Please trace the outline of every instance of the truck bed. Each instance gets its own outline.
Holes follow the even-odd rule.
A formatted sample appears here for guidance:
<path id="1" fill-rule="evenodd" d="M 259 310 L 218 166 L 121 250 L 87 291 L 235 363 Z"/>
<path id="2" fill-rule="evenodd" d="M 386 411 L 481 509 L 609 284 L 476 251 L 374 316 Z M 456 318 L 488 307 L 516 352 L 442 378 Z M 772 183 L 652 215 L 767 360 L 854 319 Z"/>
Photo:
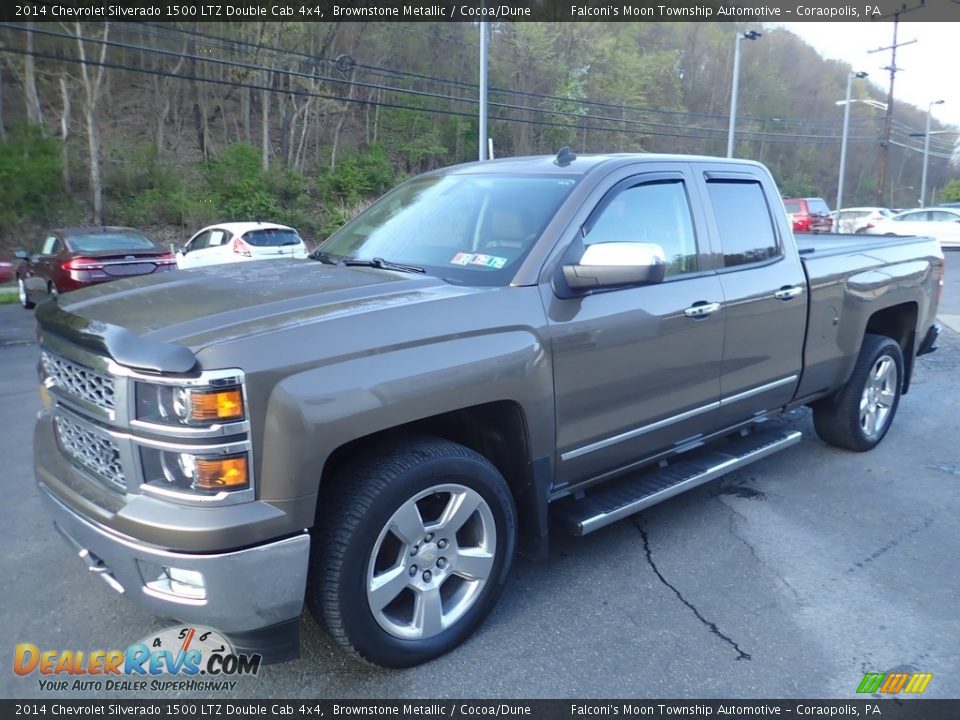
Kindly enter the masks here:
<path id="1" fill-rule="evenodd" d="M 808 398 L 842 385 L 851 372 L 863 334 L 868 330 L 868 322 L 879 306 L 887 307 L 898 304 L 895 298 L 902 298 L 902 304 L 916 306 L 916 318 L 929 318 L 936 301 L 937 278 L 931 277 L 932 267 L 939 267 L 941 255 L 939 243 L 933 238 L 844 234 L 796 234 L 796 241 L 808 282 L 808 318 L 802 377 L 797 394 L 797 398 Z"/>
<path id="2" fill-rule="evenodd" d="M 928 239 L 914 236 L 895 236 L 860 234 L 821 233 L 796 233 L 795 237 L 798 249 L 803 259 L 807 259 L 814 253 L 819 257 L 826 256 L 830 257 L 848 252 L 856 251 L 860 252 L 903 245 L 906 240 L 911 244 L 915 241 Z"/>

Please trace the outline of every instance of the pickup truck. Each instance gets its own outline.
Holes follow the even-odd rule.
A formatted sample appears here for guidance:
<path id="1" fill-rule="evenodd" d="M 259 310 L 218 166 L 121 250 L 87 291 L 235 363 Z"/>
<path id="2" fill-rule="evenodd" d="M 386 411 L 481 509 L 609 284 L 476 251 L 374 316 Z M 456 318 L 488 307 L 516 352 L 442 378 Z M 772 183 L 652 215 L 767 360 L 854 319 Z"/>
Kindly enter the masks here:
<path id="1" fill-rule="evenodd" d="M 854 451 L 869 450 L 882 440 L 910 383 L 916 356 L 933 350 L 939 330 L 934 321 L 944 273 L 942 251 L 933 239 L 815 236 L 796 242 L 774 181 L 762 165 L 749 161 L 652 154 L 577 157 L 567 150 L 554 157 L 517 158 L 461 165 L 418 176 L 393 189 L 320 245 L 309 259 L 204 268 L 120 281 L 52 298 L 37 309 L 42 408 L 34 437 L 36 479 L 57 528 L 101 580 L 157 614 L 218 629 L 242 652 L 259 652 L 266 663 L 298 656 L 300 619 L 305 603 L 340 647 L 367 662 L 395 668 L 422 663 L 461 644 L 489 613 L 507 579 L 515 551 L 543 557 L 551 529 L 587 533 L 797 443 L 801 435 L 776 417 L 802 405 L 812 406 L 815 430 L 825 442 Z"/>

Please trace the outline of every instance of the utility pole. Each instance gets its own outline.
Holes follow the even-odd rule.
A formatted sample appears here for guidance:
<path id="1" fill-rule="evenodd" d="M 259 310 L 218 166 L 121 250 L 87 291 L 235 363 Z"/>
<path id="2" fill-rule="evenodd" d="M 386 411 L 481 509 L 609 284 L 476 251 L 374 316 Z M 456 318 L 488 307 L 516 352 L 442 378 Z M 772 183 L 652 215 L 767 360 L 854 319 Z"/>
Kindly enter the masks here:
<path id="1" fill-rule="evenodd" d="M 887 100 L 887 110 L 884 122 L 880 148 L 878 167 L 878 178 L 876 196 L 876 202 L 878 206 L 883 204 L 883 196 L 885 191 L 888 159 L 890 145 L 894 104 L 894 90 L 896 73 L 903 68 L 897 68 L 896 62 L 897 48 L 906 45 L 917 43 L 916 39 L 898 44 L 898 27 L 901 14 L 924 7 L 925 0 L 920 0 L 919 4 L 909 8 L 904 4 L 901 8 L 893 13 L 893 40 L 890 46 L 878 48 L 868 52 L 871 54 L 891 50 L 891 61 L 889 65 L 881 68 L 889 71 L 890 79 Z M 878 19 L 890 18 L 890 14 Z"/>

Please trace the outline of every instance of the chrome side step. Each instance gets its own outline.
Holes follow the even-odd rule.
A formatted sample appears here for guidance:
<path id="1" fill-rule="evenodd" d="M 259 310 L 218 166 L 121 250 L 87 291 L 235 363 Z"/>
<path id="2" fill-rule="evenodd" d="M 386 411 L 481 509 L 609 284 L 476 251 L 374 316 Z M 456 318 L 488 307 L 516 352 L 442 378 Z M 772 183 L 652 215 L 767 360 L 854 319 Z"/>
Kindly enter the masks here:
<path id="1" fill-rule="evenodd" d="M 800 442 L 803 434 L 798 431 L 776 430 L 762 430 L 729 441 L 723 446 L 685 454 L 664 467 L 655 467 L 600 486 L 578 499 L 571 496 L 562 499 L 550 506 L 553 514 L 573 535 L 582 536 L 633 514 L 687 490 L 720 477 Z"/>

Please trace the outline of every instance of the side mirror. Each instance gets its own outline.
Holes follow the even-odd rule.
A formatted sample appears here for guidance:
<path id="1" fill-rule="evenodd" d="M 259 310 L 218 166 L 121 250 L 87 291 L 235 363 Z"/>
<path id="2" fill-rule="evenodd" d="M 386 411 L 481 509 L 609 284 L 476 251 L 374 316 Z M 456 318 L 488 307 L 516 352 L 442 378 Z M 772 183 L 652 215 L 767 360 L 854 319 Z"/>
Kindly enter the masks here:
<path id="1" fill-rule="evenodd" d="M 651 284 L 662 282 L 666 268 L 666 258 L 663 249 L 660 245 L 650 243 L 612 242 L 587 246 L 579 262 L 562 266 L 563 277 L 570 289 L 582 292 L 599 289 L 625 286 Z"/>
<path id="2" fill-rule="evenodd" d="M 178 245 L 171 242 L 170 248 L 171 252 L 176 255 L 185 255 L 188 251 L 188 245 Z"/>
<path id="3" fill-rule="evenodd" d="M 22 249 L 16 249 L 14 252 L 14 256 L 19 259 L 24 260 L 29 260 L 29 254 L 26 250 Z"/>

